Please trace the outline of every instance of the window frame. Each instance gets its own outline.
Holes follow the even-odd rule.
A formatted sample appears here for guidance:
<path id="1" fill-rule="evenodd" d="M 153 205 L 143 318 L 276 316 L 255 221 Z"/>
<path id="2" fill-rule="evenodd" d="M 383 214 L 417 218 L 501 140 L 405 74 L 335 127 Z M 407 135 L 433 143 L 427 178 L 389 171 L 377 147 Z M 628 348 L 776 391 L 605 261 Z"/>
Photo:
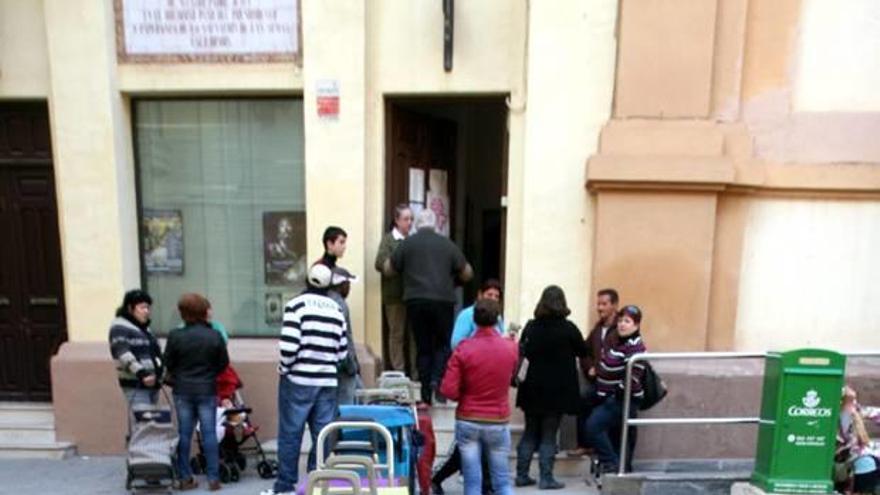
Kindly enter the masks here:
<path id="1" fill-rule="evenodd" d="M 207 101 L 241 101 L 276 100 L 281 99 L 303 102 L 303 127 L 305 131 L 305 103 L 302 93 L 279 93 L 271 95 L 251 95 L 247 94 L 218 96 L 188 95 L 162 96 L 132 96 L 129 100 L 130 119 L 129 126 L 131 135 L 136 211 L 136 229 L 140 288 L 149 293 L 148 276 L 144 259 L 144 241 L 142 233 L 143 215 L 144 211 L 142 183 L 141 179 L 142 167 L 140 160 L 140 146 L 137 136 L 138 113 L 137 108 L 139 102 Z M 229 339 L 277 339 L 279 335 L 236 335 L 234 327 L 228 326 L 227 330 L 229 334 Z M 171 330 L 153 329 L 156 336 L 167 337 Z M 306 224 L 308 221 L 308 209 L 305 210 Z M 302 140 L 305 148 L 305 133 Z"/>

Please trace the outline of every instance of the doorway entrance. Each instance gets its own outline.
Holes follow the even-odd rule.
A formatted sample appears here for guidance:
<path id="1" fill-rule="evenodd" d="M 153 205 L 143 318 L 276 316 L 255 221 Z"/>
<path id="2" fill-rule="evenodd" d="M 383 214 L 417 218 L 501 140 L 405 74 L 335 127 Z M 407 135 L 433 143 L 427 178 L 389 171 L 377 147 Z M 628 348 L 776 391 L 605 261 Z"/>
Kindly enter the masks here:
<path id="1" fill-rule="evenodd" d="M 48 112 L 46 102 L 0 103 L 0 230 L 3 240 L 0 244 L 0 400 L 51 401 L 49 361 L 66 337 L 61 258 Z"/>
<path id="2" fill-rule="evenodd" d="M 504 95 L 480 97 L 392 98 L 386 101 L 386 225 L 390 225 L 394 205 L 408 202 L 414 209 L 431 208 L 438 213 L 439 230 L 450 237 L 462 250 L 475 272 L 474 281 L 462 288 L 459 302 L 464 306 L 472 303 L 481 282 L 492 277 L 503 281 L 505 249 L 505 211 L 502 201 L 506 197 L 508 136 L 507 131 L 507 107 Z M 383 346 L 387 352 L 387 343 L 383 337 Z"/>

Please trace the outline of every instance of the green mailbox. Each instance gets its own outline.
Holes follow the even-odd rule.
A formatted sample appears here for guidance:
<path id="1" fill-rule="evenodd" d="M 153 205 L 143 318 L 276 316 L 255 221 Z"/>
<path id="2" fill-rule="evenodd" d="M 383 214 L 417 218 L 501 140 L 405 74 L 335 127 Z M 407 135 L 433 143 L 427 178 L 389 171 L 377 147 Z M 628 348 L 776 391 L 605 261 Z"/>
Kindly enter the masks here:
<path id="1" fill-rule="evenodd" d="M 816 349 L 803 349 L 782 353 L 770 353 L 766 357 L 755 469 L 751 482 L 767 492 L 780 493 L 833 493 L 833 483 L 831 478 L 842 387 L 844 383 L 845 356 L 832 351 Z"/>

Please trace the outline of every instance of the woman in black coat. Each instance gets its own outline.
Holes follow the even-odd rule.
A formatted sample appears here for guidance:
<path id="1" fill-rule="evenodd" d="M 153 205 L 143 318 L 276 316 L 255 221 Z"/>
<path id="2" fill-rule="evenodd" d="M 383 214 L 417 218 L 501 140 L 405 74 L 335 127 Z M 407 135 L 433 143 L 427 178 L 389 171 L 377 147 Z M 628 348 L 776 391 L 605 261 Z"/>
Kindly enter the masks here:
<path id="1" fill-rule="evenodd" d="M 576 325 L 566 318 L 571 313 L 567 306 L 564 292 L 557 286 L 549 286 L 544 290 L 534 313 L 534 319 L 528 322 L 520 340 L 520 355 L 529 362 L 526 378 L 519 386 L 516 405 L 525 412 L 525 430 L 517 448 L 517 467 L 516 486 L 529 486 L 537 482 L 529 476 L 530 461 L 535 451 L 539 452 L 540 489 L 559 489 L 565 486 L 553 478 L 553 466 L 556 449 L 556 439 L 562 414 L 577 414 L 579 397 L 576 358 L 585 356 L 588 351 L 584 338 Z"/>

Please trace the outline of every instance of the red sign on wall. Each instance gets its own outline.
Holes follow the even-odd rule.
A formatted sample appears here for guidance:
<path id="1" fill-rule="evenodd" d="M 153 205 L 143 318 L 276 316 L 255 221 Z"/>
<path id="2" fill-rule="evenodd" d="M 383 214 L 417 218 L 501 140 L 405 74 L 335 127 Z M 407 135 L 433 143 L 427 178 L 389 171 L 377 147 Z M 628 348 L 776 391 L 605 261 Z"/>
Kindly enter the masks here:
<path id="1" fill-rule="evenodd" d="M 335 119 L 339 117 L 340 107 L 339 84 L 337 80 L 321 80 L 317 82 L 316 95 L 317 113 L 320 118 L 329 119 Z"/>

